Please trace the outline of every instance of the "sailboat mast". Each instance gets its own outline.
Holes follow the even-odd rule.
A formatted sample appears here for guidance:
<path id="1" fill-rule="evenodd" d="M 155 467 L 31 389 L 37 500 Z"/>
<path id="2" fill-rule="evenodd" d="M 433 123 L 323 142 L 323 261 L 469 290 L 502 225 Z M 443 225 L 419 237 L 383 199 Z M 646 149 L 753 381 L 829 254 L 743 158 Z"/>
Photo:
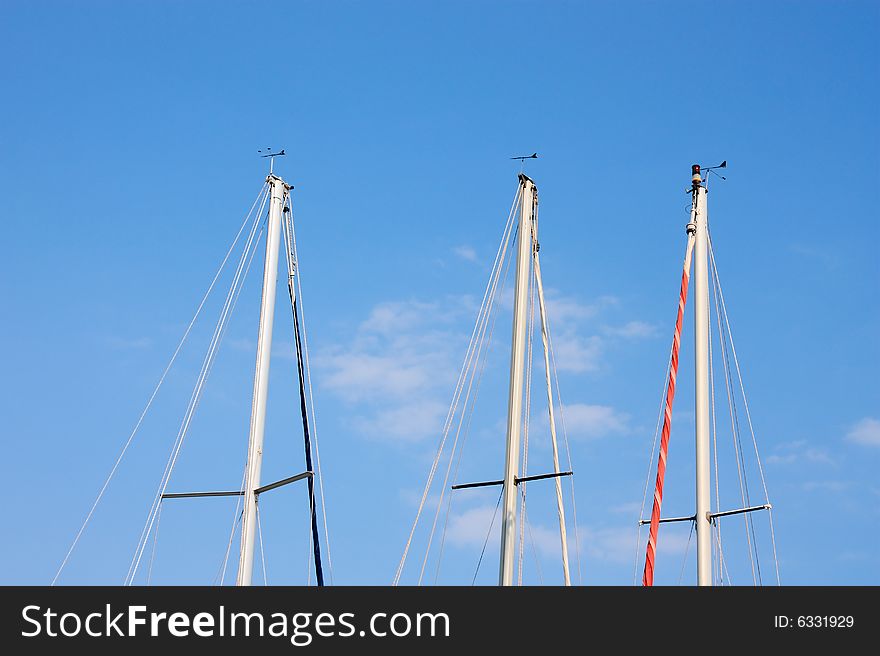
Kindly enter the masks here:
<path id="1" fill-rule="evenodd" d="M 691 223 L 695 224 L 694 275 L 695 292 L 694 296 L 695 344 L 696 491 L 696 510 L 695 514 L 697 545 L 697 582 L 699 586 L 712 586 L 711 572 L 710 473 L 709 402 L 709 300 L 708 277 L 708 233 L 707 190 L 701 183 L 700 166 L 695 164 L 692 168 L 692 193 L 693 199 Z"/>
<path id="2" fill-rule="evenodd" d="M 518 230 L 518 240 L 511 363 L 507 429 L 506 457 L 503 484 L 500 573 L 499 584 L 503 586 L 512 585 L 514 568 L 516 537 L 517 492 L 516 478 L 518 473 L 521 434 L 528 296 L 532 247 L 532 231 L 533 211 L 536 200 L 536 188 L 532 180 L 519 173 L 521 208 Z"/>
<path id="3" fill-rule="evenodd" d="M 270 186 L 270 200 L 262 294 L 252 410 L 250 425 L 247 467 L 246 473 L 239 567 L 237 578 L 237 586 L 249 586 L 252 580 L 255 539 L 257 524 L 257 490 L 260 486 L 261 469 L 274 315 L 282 216 L 284 200 L 289 188 L 282 179 L 270 173 L 267 180 Z"/>

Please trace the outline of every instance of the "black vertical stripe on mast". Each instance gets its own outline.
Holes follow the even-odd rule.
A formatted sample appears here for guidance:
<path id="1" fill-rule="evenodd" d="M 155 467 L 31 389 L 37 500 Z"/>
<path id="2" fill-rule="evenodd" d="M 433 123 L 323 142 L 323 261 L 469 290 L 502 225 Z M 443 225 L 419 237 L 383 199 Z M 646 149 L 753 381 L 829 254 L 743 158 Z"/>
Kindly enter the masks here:
<path id="1" fill-rule="evenodd" d="M 303 364 L 301 341 L 297 305 L 293 287 L 291 282 L 290 289 L 293 312 L 297 365 L 299 384 L 301 413 L 302 417 L 306 466 L 307 471 L 313 472 L 309 426 L 305 393 L 304 369 Z M 314 474 L 307 479 L 311 518 L 311 527 L 317 586 L 324 586 L 324 581 L 321 558 L 319 534 L 317 525 L 316 508 L 314 489 Z"/>

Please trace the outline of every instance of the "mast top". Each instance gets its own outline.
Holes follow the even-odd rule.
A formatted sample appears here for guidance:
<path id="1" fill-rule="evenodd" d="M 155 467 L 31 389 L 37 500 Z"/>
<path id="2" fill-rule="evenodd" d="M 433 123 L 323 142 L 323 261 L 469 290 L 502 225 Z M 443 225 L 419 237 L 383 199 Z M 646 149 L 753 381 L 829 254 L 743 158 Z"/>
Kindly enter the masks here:
<path id="1" fill-rule="evenodd" d="M 519 179 L 521 184 L 527 181 L 532 183 L 532 184 L 536 186 L 533 180 L 528 176 L 523 173 L 520 172 L 518 175 L 518 179 Z"/>
<path id="2" fill-rule="evenodd" d="M 293 186 L 285 182 L 283 178 L 274 173 L 270 172 L 266 179 L 267 182 L 273 182 L 279 183 L 284 186 L 284 188 L 288 191 L 294 188 Z"/>

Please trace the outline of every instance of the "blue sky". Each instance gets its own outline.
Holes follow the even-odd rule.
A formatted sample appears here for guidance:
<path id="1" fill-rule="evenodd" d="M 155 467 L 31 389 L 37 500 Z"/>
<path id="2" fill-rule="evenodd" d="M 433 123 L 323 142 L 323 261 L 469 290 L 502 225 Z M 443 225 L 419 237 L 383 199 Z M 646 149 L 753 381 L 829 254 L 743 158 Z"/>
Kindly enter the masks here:
<path id="1" fill-rule="evenodd" d="M 0 27 L 4 100 L 0 107 L 0 203 L 7 247 L 0 268 L 2 370 L 0 471 L 8 489 L 0 582 L 48 584 L 266 174 L 258 147 L 285 147 L 277 171 L 292 183 L 311 351 L 335 583 L 389 584 L 400 557 L 517 180 L 512 155 L 540 152 L 528 169 L 541 193 L 541 253 L 570 432 L 584 584 L 632 584 L 637 519 L 671 335 L 683 253 L 690 163 L 728 160 L 727 181 L 713 181 L 710 205 L 714 245 L 774 511 L 783 584 L 877 584 L 880 429 L 880 320 L 878 95 L 880 8 L 875 2 L 577 3 L 573 2 L 187 3 L 163 2 L 6 2 Z M 65 583 L 121 583 L 202 357 L 221 298 L 214 297 L 61 579 Z M 258 276 L 250 275 L 171 485 L 176 488 L 235 488 L 245 456 L 259 296 Z M 153 581 L 210 584 L 224 555 L 231 511 L 226 501 L 188 502 L 163 510 Z M 288 313 L 281 284 L 263 479 L 280 478 L 303 469 Z M 465 479 L 496 478 L 502 470 L 509 310 L 504 311 L 475 421 Z M 301 584 L 306 580 L 308 548 L 303 489 L 280 490 L 264 507 L 269 582 Z M 693 501 L 692 318 L 687 314 L 664 512 L 686 515 Z M 495 500 L 491 493 L 456 497 L 439 582 L 470 583 Z M 559 583 L 552 498 L 537 487 L 529 509 L 541 570 L 527 559 L 525 582 Z M 687 530 L 677 526 L 662 531 L 657 583 L 694 582 L 693 544 L 686 556 Z M 489 549 L 477 582 L 494 582 L 498 553 Z M 748 561 L 731 558 L 733 582 L 749 583 Z M 415 582 L 417 557 L 402 580 Z"/>

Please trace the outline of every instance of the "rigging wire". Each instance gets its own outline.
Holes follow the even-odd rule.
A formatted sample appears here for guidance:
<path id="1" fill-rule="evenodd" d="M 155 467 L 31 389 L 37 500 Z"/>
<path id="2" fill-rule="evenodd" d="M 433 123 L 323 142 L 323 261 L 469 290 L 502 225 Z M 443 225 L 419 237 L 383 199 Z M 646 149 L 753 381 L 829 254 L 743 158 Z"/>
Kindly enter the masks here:
<path id="1" fill-rule="evenodd" d="M 263 200 L 241 257 L 212 338 L 186 411 L 155 497 L 125 581 L 126 585 L 131 585 L 140 563 L 149 533 L 155 518 L 156 510 L 165 491 L 191 421 L 199 401 L 206 380 L 214 361 L 219 344 L 225 332 L 229 316 L 237 300 L 244 282 L 244 268 L 246 261 L 248 269 L 253 257 L 252 246 L 255 253 L 256 245 L 254 239 L 257 229 L 261 224 L 260 218 L 268 193 Z"/>
<path id="2" fill-rule="evenodd" d="M 543 290 L 543 285 L 538 250 L 537 239 L 533 255 L 535 281 L 538 295 L 538 304 L 541 316 L 541 331 L 544 361 L 544 368 L 547 397 L 548 420 L 554 473 L 561 473 L 559 459 L 551 371 L 551 356 L 546 307 Z M 560 543 L 563 569 L 563 581 L 566 586 L 571 586 L 570 567 L 568 549 L 568 539 L 566 527 L 564 495 L 562 489 L 562 481 L 556 476 L 554 483 L 557 516 L 559 524 Z"/>
<path id="3" fill-rule="evenodd" d="M 297 297 L 300 301 L 300 312 L 302 319 L 302 336 L 305 376 L 308 389 L 308 402 L 311 419 L 312 436 L 315 448 L 316 472 L 318 480 L 318 489 L 325 540 L 327 565 L 331 586 L 334 582 L 334 575 L 326 507 L 326 499 L 324 491 L 323 478 L 317 427 L 313 390 L 310 373 L 310 364 L 305 310 L 303 302 L 300 260 L 297 251 L 296 233 L 291 211 L 291 223 L 290 228 L 294 262 L 297 264 L 296 284 L 297 288 Z"/>
<path id="4" fill-rule="evenodd" d="M 720 501 L 720 480 L 718 460 L 718 436 L 716 414 L 717 407 L 715 393 L 714 360 L 712 346 L 712 323 L 710 320 L 708 330 L 708 353 L 710 399 L 711 403 L 710 407 L 712 442 L 714 465 L 714 477 L 716 501 L 716 511 L 720 512 L 721 508 Z M 717 575 L 718 582 L 723 584 L 723 572 L 721 568 L 720 558 L 716 557 L 713 567 L 718 572 L 713 572 L 713 576 Z M 721 527 L 719 521 L 712 521 L 716 534 L 717 549 L 720 554 L 721 540 Z M 716 548 L 716 542 L 713 542 L 713 548 Z"/>
<path id="5" fill-rule="evenodd" d="M 161 513 L 161 507 L 160 507 L 156 522 L 153 538 L 153 545 L 150 558 L 146 584 L 148 587 L 151 583 L 151 579 L 154 561 L 156 552 Z"/>
<path id="6" fill-rule="evenodd" d="M 194 399 L 191 411 L 187 421 L 191 421 L 200 400 L 202 389 L 213 367 L 217 351 L 228 327 L 228 319 L 235 307 L 250 269 L 262 235 L 262 225 L 254 238 L 246 248 L 242 258 L 250 251 L 243 273 L 239 270 L 236 274 L 238 278 L 238 287 L 225 314 L 218 323 L 219 334 L 215 334 L 216 340 L 213 345 L 214 350 L 210 357 L 210 361 L 206 358 L 207 366 L 201 379 L 197 384 L 198 395 L 194 389 Z M 167 477 L 161 492 L 157 497 L 161 504 L 161 497 L 164 493 L 170 480 L 172 471 L 186 435 L 186 429 L 184 429 L 177 444 L 173 459 L 169 458 L 169 462 L 167 466 Z M 143 550 L 143 545 L 138 560 L 134 565 L 134 569 L 131 573 L 131 578 L 128 584 L 132 584 Z M 236 280 L 234 278 L 230 293 L 235 289 Z M 240 490 L 244 492 L 245 483 L 243 479 Z M 239 503 L 243 499 L 243 495 L 239 499 Z M 247 472 L 245 466 L 245 478 Z"/>
<path id="7" fill-rule="evenodd" d="M 265 198 L 268 183 L 264 183 L 254 202 L 245 217 L 235 237 L 226 253 L 175 349 L 132 430 L 117 457 L 99 492 L 50 584 L 54 586 L 71 556 L 124 457 L 161 387 L 188 337 L 208 298 L 223 270 L 241 235 L 249 221 L 257 204 L 261 198 Z M 260 210 L 256 216 L 259 218 Z"/>
<path id="8" fill-rule="evenodd" d="M 435 475 L 450 428 L 458 405 L 475 347 L 475 338 L 482 327 L 483 316 L 488 295 L 494 290 L 494 277 L 502 251 L 506 251 L 506 245 L 509 239 L 509 232 L 517 200 L 515 198 L 502 239 L 490 277 L 490 281 L 487 285 L 471 338 L 453 395 L 453 401 L 444 424 L 440 442 L 428 477 L 414 522 L 412 527 L 392 585 L 397 585 L 410 547 L 413 536 Z"/>
<path id="9" fill-rule="evenodd" d="M 690 546 L 695 529 L 696 523 L 692 521 L 689 532 L 688 539 L 686 545 L 686 549 L 682 560 L 682 564 L 678 581 L 678 585 L 680 586 L 682 581 Z"/>
<path id="10" fill-rule="evenodd" d="M 311 516 L 315 509 L 315 507 L 310 504 L 309 513 L 307 520 L 307 531 L 304 533 L 309 537 L 306 541 L 307 549 L 307 555 L 306 559 L 307 565 L 307 570 L 306 585 L 311 587 L 311 581 L 312 567 L 314 556 L 314 549 Z M 314 501 L 314 496 L 312 496 L 310 500 Z"/>
<path id="11" fill-rule="evenodd" d="M 261 515 L 259 507 L 259 502 L 256 505 L 256 516 L 261 558 L 263 579 L 264 586 L 268 586 L 266 564 L 264 550 L 264 545 L 261 524 Z"/>
<path id="12" fill-rule="evenodd" d="M 526 477 L 528 472 L 529 430 L 530 426 L 533 355 L 533 347 L 536 279 L 534 275 L 529 275 L 528 310 L 529 315 L 527 333 L 527 346 L 525 384 L 525 401 L 522 422 L 523 426 L 522 435 L 523 445 L 521 463 L 521 476 Z M 525 522 L 520 522 L 518 577 L 518 585 L 522 586 L 525 526 Z M 527 482 L 520 483 L 521 500 L 520 515 L 525 518 L 526 504 Z M 533 232 L 531 230 L 529 235 L 531 252 L 534 248 Z M 529 258 L 529 265 L 532 265 L 532 258 Z"/>
<path id="13" fill-rule="evenodd" d="M 398 585 L 405 564 L 415 531 L 432 485 L 433 481 L 460 397 L 473 349 L 475 345 L 474 341 L 481 324 L 481 319 L 486 302 L 493 287 L 493 276 L 490 275 L 470 341 L 453 395 L 453 399 L 442 430 L 438 448 L 426 481 L 416 515 L 406 542 L 403 553 L 392 582 L 394 586 Z M 506 249 L 513 223 L 514 216 L 521 194 L 521 187 L 518 187 L 513 203 L 511 207 L 492 270 L 493 274 L 498 267 L 499 260 Z"/>
<path id="14" fill-rule="evenodd" d="M 552 343 L 549 322 L 549 317 L 546 317 L 548 346 L 555 384 L 555 390 L 559 409 L 560 423 L 563 434 L 563 440 L 565 445 L 568 465 L 568 471 L 574 471 L 570 447 L 566 429 L 564 405 L 561 396 L 557 367 L 555 357 L 555 353 L 552 348 Z M 583 583 L 581 564 L 580 550 L 579 527 L 577 517 L 577 511 L 576 498 L 574 484 L 574 475 L 570 477 L 570 492 L 574 526 L 575 532 L 575 544 L 576 560 L 578 568 L 578 579 L 579 585 Z"/>
<path id="15" fill-rule="evenodd" d="M 523 521 L 527 528 L 529 535 L 533 553 L 535 560 L 537 573 L 538 573 L 539 582 L 542 586 L 544 583 L 543 576 L 539 558 L 530 522 L 528 520 L 527 514 L 524 512 L 522 517 Z"/>
<path id="16" fill-rule="evenodd" d="M 741 442 L 738 417 L 735 398 L 732 392 L 732 385 L 731 370 L 727 350 L 726 341 L 723 330 L 720 309 L 717 299 L 717 279 L 714 273 L 714 267 L 710 266 L 713 271 L 712 281 L 721 350 L 722 362 L 725 375 L 725 383 L 728 399 L 728 405 L 730 413 L 732 435 L 733 439 L 740 485 L 741 498 L 744 508 L 751 504 L 746 465 Z M 754 585 L 762 585 L 760 565 L 757 550 L 757 543 L 752 519 L 750 513 L 743 513 L 744 522 L 749 550 L 749 557 L 752 570 L 753 581 Z"/>
<path id="17" fill-rule="evenodd" d="M 243 518 L 244 511 L 242 510 L 238 515 L 233 524 L 232 532 L 230 536 L 226 551 L 224 560 L 221 566 L 221 572 L 218 573 L 219 579 L 219 585 L 223 587 L 225 579 L 231 548 L 235 531 L 236 528 Z M 215 576 L 215 584 L 217 580 Z"/>
<path id="18" fill-rule="evenodd" d="M 487 317 L 491 317 L 491 324 L 488 330 L 488 337 L 484 337 L 486 347 L 482 357 L 482 363 L 474 392 L 470 401 L 470 410 L 466 406 L 464 410 L 467 415 L 467 421 L 464 431 L 464 438 L 458 450 L 457 462 L 452 477 L 452 481 L 457 481 L 466 442 L 469 435 L 478 393 L 481 385 L 491 351 L 492 340 L 498 316 L 494 311 L 495 299 L 502 298 L 505 290 L 512 258 L 502 258 L 505 267 L 500 279 L 501 287 L 493 294 L 493 299 L 487 310 Z M 434 583 L 437 584 L 445 544 L 445 540 L 453 497 L 450 493 L 446 511 L 435 573 Z M 454 454 L 454 449 L 450 455 L 451 459 Z"/>
<path id="19" fill-rule="evenodd" d="M 303 362 L 306 384 L 308 392 L 308 405 L 311 417 L 311 435 L 315 448 L 316 471 L 318 480 L 318 489 L 320 500 L 320 505 L 325 538 L 326 558 L 330 581 L 332 586 L 334 580 L 329 533 L 326 510 L 326 501 L 323 483 L 323 472 L 321 462 L 313 390 L 310 374 L 310 364 L 305 310 L 302 291 L 302 269 L 298 255 L 295 226 L 291 209 L 290 230 L 290 238 L 292 249 L 293 260 L 296 266 L 296 293 L 301 320 Z"/>
<path id="20" fill-rule="evenodd" d="M 506 245 L 499 262 L 499 268 L 493 284 L 493 292 L 486 305 L 481 327 L 476 337 L 478 341 L 476 346 L 472 351 L 473 356 L 468 364 L 468 382 L 464 397 L 464 406 L 462 412 L 458 415 L 459 419 L 455 435 L 451 449 L 444 479 L 441 488 L 437 508 L 429 535 L 428 542 L 419 577 L 418 584 L 422 582 L 444 497 L 446 493 L 452 465 L 467 411 L 468 404 L 471 403 L 471 417 L 473 410 L 473 402 L 476 397 L 476 390 L 474 386 L 476 374 L 476 366 L 484 347 L 486 344 L 485 337 L 490 315 L 495 303 L 498 280 L 505 258 L 507 249 Z M 465 431 L 465 440 L 468 435 Z M 471 424 L 469 419 L 467 426 Z"/>
<path id="21" fill-rule="evenodd" d="M 228 541 L 223 562 L 220 569 L 212 582 L 216 583 L 219 578 L 219 585 L 222 586 L 224 582 L 227 567 L 236 528 L 238 524 L 243 518 L 243 511 L 242 506 L 246 482 L 247 470 L 247 462 L 243 469 L 243 473 L 239 489 L 240 494 L 237 497 L 237 501 L 234 513 Z"/>
<path id="22" fill-rule="evenodd" d="M 642 526 L 641 521 L 644 515 L 647 497 L 647 492 L 650 482 L 652 467 L 654 461 L 657 448 L 657 441 L 663 416 L 663 409 L 669 377 L 669 372 L 671 361 L 673 347 L 671 345 L 666 367 L 666 371 L 660 397 L 660 402 L 658 406 L 657 417 L 651 450 L 646 473 L 643 498 L 638 517 L 638 534 L 635 553 L 633 571 L 633 586 L 637 585 L 637 580 L 638 566 L 640 558 L 642 540 L 641 533 Z"/>
<path id="23" fill-rule="evenodd" d="M 739 363 L 734 344 L 731 325 L 727 311 L 714 254 L 714 250 L 711 238 L 711 233 L 707 233 L 710 259 L 722 314 L 723 314 L 731 351 L 739 383 L 748 425 L 752 439 L 757 465 L 764 493 L 765 503 L 770 504 L 767 485 L 762 463 L 759 452 Z M 772 519 L 772 508 L 768 508 L 768 514 L 777 585 L 781 585 L 776 547 L 774 527 Z"/>
<path id="24" fill-rule="evenodd" d="M 726 579 L 728 586 L 733 585 L 733 583 L 729 571 L 727 567 L 726 559 L 724 558 L 723 549 L 722 545 L 720 543 L 717 545 L 720 563 L 720 568 L 723 574 L 726 574 Z M 723 579 L 722 580 L 722 586 L 723 584 Z"/>
<path id="25" fill-rule="evenodd" d="M 293 317 L 293 326 L 296 351 L 298 385 L 304 444 L 306 471 L 313 471 L 312 453 L 306 397 L 306 385 L 305 381 L 301 334 L 297 301 L 293 279 L 296 275 L 297 264 L 293 257 L 291 237 L 292 217 L 288 206 L 288 211 L 283 213 L 285 217 L 282 222 L 285 241 L 286 260 L 288 269 L 288 287 Z M 317 586 L 324 586 L 324 579 L 321 558 L 320 542 L 317 518 L 313 476 L 306 479 L 309 499 L 310 530 L 311 534 Z M 310 583 L 310 567 L 306 581 Z"/>
<path id="26" fill-rule="evenodd" d="M 491 535 L 492 529 L 494 527 L 495 519 L 497 515 L 503 495 L 503 488 L 502 491 L 499 495 L 489 528 L 487 532 L 479 558 L 477 563 L 475 572 L 472 581 L 472 586 L 474 585 L 476 580 L 489 539 Z"/>

